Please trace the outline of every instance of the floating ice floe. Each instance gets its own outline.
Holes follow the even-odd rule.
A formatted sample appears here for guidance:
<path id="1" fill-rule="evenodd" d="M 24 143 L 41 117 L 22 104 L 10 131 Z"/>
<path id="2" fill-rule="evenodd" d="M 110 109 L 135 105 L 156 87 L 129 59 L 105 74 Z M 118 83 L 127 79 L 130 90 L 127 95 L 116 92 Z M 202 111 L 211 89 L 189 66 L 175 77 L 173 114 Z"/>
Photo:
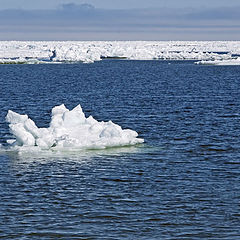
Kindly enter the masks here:
<path id="1" fill-rule="evenodd" d="M 196 64 L 205 65 L 221 65 L 219 66 L 228 65 L 240 65 L 240 57 L 239 57 L 235 59 L 222 60 L 206 61 L 202 61 L 204 60 L 197 62 L 196 63 Z"/>
<path id="2" fill-rule="evenodd" d="M 136 60 L 154 60 L 158 59 L 165 60 L 224 60 L 232 59 L 232 56 L 240 55 L 240 42 L 222 41 L 211 42 L 207 41 L 84 41 L 67 41 L 63 42 L 53 41 L 41 41 L 37 42 L 31 41 L 0 41 L 0 63 L 4 64 L 11 63 L 24 63 L 28 64 L 45 63 L 79 63 L 77 62 L 92 63 L 107 58 L 112 58 Z"/>
<path id="3" fill-rule="evenodd" d="M 26 115 L 21 115 L 13 111 L 9 110 L 5 120 L 10 123 L 9 125 L 10 131 L 15 138 L 7 141 L 10 146 L 17 149 L 21 149 L 21 147 L 36 147 L 40 149 L 62 150 L 71 149 L 98 149 L 110 147 L 134 145 L 145 141 L 141 138 L 137 138 L 138 133 L 132 130 L 128 129 L 123 130 L 119 125 L 115 124 L 111 121 L 107 122 L 99 122 L 90 115 L 87 119 L 85 116 L 80 105 L 79 105 L 70 111 L 63 105 L 52 108 L 52 116 L 49 128 L 38 128 L 34 122 Z"/>

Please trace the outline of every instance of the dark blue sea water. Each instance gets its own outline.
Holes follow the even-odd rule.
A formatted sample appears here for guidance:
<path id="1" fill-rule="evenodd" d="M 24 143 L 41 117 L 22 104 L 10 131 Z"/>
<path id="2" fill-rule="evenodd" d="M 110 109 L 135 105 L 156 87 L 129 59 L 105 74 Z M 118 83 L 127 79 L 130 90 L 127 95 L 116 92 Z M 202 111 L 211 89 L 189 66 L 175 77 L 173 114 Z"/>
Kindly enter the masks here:
<path id="1" fill-rule="evenodd" d="M 203 66 L 195 65 L 191 62 L 143 61 L 127 61 L 106 60 L 92 64 L 30 65 L 0 65 L 0 143 L 4 145 L 9 136 L 8 125 L 3 120 L 9 109 L 28 115 L 40 127 L 47 127 L 50 120 L 51 107 L 64 103 L 70 109 L 80 103 L 87 116 L 92 115 L 98 120 L 106 121 L 111 120 L 124 128 L 135 129 L 146 142 L 141 146 L 71 153 L 49 154 L 0 152 L 0 239 L 34 240 L 45 239 L 181 239 L 240 239 L 240 66 Z"/>

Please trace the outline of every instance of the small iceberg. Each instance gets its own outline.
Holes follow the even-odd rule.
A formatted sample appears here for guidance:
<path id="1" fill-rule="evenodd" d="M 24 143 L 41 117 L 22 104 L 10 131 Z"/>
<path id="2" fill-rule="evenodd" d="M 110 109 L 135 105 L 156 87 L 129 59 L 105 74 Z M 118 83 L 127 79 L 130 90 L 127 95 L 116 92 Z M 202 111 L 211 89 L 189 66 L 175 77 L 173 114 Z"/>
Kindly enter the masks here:
<path id="1" fill-rule="evenodd" d="M 5 120 L 9 123 L 10 132 L 14 135 L 14 139 L 9 139 L 7 142 L 10 146 L 17 149 L 36 148 L 43 150 L 53 150 L 99 149 L 110 147 L 125 146 L 133 145 L 144 142 L 144 139 L 138 138 L 138 132 L 128 129 L 123 129 L 118 125 L 111 121 L 105 122 L 100 122 L 96 120 L 91 116 L 86 118 L 80 105 L 69 111 L 63 104 L 52 109 L 52 115 L 50 124 L 48 128 L 38 128 L 34 122 L 26 115 L 21 115 L 13 111 L 9 110 Z"/>

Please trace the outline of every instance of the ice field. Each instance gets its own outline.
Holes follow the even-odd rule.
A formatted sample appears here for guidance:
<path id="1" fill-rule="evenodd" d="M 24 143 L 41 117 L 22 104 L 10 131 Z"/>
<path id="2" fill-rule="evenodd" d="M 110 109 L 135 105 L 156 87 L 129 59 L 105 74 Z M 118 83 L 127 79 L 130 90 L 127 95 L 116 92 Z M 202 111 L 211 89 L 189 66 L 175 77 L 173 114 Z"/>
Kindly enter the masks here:
<path id="1" fill-rule="evenodd" d="M 0 63 L 5 64 L 26 63 L 30 64 L 45 63 L 54 63 L 79 62 L 90 63 L 107 58 L 113 58 L 135 60 L 154 60 L 158 59 L 165 60 L 176 60 L 223 61 L 233 60 L 240 56 L 240 41 L 67 41 L 63 42 L 57 41 L 0 41 Z"/>

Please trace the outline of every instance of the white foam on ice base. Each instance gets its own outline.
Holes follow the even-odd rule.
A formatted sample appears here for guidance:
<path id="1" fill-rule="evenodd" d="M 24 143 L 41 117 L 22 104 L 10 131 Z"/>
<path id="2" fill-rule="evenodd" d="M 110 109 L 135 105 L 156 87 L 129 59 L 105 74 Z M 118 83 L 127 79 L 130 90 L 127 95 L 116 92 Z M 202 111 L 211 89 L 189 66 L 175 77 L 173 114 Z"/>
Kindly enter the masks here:
<path id="1" fill-rule="evenodd" d="M 63 104 L 52 109 L 52 115 L 50 125 L 48 128 L 38 128 L 34 122 L 26 115 L 21 115 L 13 111 L 9 110 L 5 120 L 9 123 L 10 132 L 14 135 L 14 140 L 11 139 L 6 142 L 13 148 L 18 149 L 29 150 L 31 151 L 35 149 L 50 150 L 58 150 L 101 149 L 109 147 L 128 146 L 144 142 L 144 139 L 138 138 L 138 132 L 128 129 L 122 129 L 119 125 L 115 124 L 111 121 L 105 122 L 100 122 L 96 120 L 91 116 L 86 118 L 80 105 L 69 111 Z"/>

